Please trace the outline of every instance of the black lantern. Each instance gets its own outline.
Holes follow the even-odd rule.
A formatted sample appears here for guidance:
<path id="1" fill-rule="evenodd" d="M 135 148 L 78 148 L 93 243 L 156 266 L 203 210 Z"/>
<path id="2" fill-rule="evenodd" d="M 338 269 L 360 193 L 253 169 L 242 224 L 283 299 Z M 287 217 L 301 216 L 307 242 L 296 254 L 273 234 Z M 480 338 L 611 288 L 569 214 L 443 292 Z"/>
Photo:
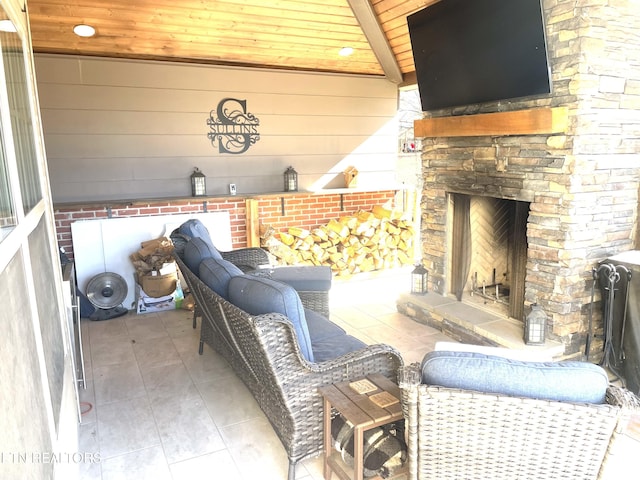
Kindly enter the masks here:
<path id="1" fill-rule="evenodd" d="M 284 173 L 284 192 L 294 191 L 298 191 L 298 175 L 292 166 L 289 166 Z"/>
<path id="2" fill-rule="evenodd" d="M 534 303 L 532 304 L 530 313 L 525 317 L 524 334 L 524 342 L 528 345 L 541 345 L 545 343 L 545 338 L 546 322 L 547 316 L 540 306 Z"/>
<path id="3" fill-rule="evenodd" d="M 425 267 L 421 264 L 417 264 L 415 269 L 411 272 L 411 294 L 425 294 L 428 292 L 428 288 L 427 284 L 428 280 L 428 272 Z"/>
<path id="4" fill-rule="evenodd" d="M 206 177 L 196 166 L 194 171 L 190 176 L 191 180 L 192 196 L 196 197 L 201 196 L 206 196 Z"/>

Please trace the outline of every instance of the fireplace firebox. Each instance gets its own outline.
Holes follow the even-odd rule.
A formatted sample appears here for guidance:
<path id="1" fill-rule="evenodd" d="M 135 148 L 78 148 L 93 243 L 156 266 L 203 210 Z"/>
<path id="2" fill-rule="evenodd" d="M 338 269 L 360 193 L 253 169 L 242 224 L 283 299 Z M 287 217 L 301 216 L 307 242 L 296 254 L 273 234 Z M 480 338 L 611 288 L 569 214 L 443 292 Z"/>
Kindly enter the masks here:
<path id="1" fill-rule="evenodd" d="M 459 300 L 482 305 L 501 314 L 504 314 L 519 320 L 523 320 L 524 306 L 524 283 L 526 272 L 527 244 L 526 231 L 529 203 L 490 197 L 451 194 L 452 223 L 450 275 L 451 281 L 450 290 Z"/>

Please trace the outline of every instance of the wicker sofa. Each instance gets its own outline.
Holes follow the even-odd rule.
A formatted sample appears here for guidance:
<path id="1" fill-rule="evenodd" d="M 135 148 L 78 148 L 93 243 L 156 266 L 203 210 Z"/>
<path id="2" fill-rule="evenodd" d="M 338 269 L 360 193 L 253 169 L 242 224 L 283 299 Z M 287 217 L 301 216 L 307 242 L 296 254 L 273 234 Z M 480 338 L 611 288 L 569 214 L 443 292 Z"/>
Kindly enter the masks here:
<path id="1" fill-rule="evenodd" d="M 365 345 L 316 312 L 299 307 L 304 301 L 291 286 L 269 279 L 233 271 L 232 279 L 227 279 L 228 270 L 234 270 L 223 260 L 203 259 L 197 274 L 188 267 L 180 256 L 176 255 L 176 261 L 202 313 L 201 344 L 207 343 L 227 360 L 252 393 L 282 442 L 289 459 L 289 479 L 295 479 L 295 466 L 300 460 L 321 454 L 323 446 L 323 403 L 318 391 L 319 386 L 360 378 L 376 371 L 395 381 L 403 360 L 398 351 L 387 345 Z M 273 312 L 281 308 L 273 298 L 281 296 L 288 305 L 287 315 Z M 293 316 L 304 317 L 306 332 L 301 332 L 300 317 L 294 325 Z M 254 313 L 239 307 L 238 302 Z"/>
<path id="2" fill-rule="evenodd" d="M 439 379 L 425 381 L 425 366 L 428 354 L 423 363 L 402 367 L 398 377 L 407 432 L 409 479 L 535 479 L 588 479 L 605 478 L 603 465 L 615 455 L 615 443 L 632 415 L 640 415 L 640 400 L 628 390 L 610 385 L 604 371 L 602 379 L 593 381 L 599 367 L 583 362 L 535 363 L 548 371 L 538 370 L 539 381 L 518 368 L 534 363 L 490 358 L 507 366 L 496 379 L 478 370 L 471 374 L 476 385 L 472 388 L 455 388 L 443 385 L 443 375 L 453 378 L 457 385 L 482 360 L 482 355 L 472 354 L 453 370 L 440 363 L 434 366 Z M 490 393 L 504 386 L 510 388 L 518 383 L 528 389 L 536 389 L 541 386 L 543 391 L 537 395 Z M 557 390 L 568 397 L 559 400 L 551 399 Z M 551 379 L 547 376 L 549 369 L 555 369 Z M 575 396 L 584 396 L 585 401 L 579 401 Z"/>
<path id="3" fill-rule="evenodd" d="M 188 267 L 192 267 L 189 260 L 193 259 L 199 263 L 200 259 L 207 256 L 213 256 L 227 261 L 233 264 L 243 272 L 277 280 L 290 285 L 296 289 L 306 308 L 316 311 L 329 319 L 329 292 L 332 281 L 331 267 L 324 266 L 273 267 L 271 258 L 267 251 L 258 247 L 248 247 L 227 251 L 218 250 L 213 243 L 209 231 L 199 219 L 189 219 L 172 232 L 170 238 L 174 245 L 174 250 L 186 263 Z M 196 318 L 200 316 L 200 311 L 196 303 L 193 319 L 193 329 L 197 326 Z M 192 248 L 185 259 L 185 249 L 188 245 Z"/>

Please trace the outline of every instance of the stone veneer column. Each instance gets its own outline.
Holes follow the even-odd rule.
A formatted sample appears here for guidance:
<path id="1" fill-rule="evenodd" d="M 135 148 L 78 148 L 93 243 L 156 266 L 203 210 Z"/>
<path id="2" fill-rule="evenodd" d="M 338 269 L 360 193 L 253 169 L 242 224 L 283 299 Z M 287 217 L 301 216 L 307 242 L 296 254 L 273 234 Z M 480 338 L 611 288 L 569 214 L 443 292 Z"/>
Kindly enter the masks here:
<path id="1" fill-rule="evenodd" d="M 448 191 L 532 202 L 527 234 L 529 246 L 525 292 L 525 303 L 539 302 L 550 317 L 550 335 L 565 344 L 565 355 L 578 355 L 583 351 L 591 291 L 591 270 L 600 261 L 616 253 L 636 248 L 636 239 L 640 166 L 640 41 L 640 16 L 632 0 L 544 0 L 548 49 L 553 81 L 552 96 L 526 101 L 512 101 L 433 112 L 433 116 L 468 114 L 549 106 L 569 107 L 570 125 L 566 135 L 543 135 L 495 137 L 428 138 L 423 140 L 422 251 L 434 290 L 444 293 L 447 280 Z"/>

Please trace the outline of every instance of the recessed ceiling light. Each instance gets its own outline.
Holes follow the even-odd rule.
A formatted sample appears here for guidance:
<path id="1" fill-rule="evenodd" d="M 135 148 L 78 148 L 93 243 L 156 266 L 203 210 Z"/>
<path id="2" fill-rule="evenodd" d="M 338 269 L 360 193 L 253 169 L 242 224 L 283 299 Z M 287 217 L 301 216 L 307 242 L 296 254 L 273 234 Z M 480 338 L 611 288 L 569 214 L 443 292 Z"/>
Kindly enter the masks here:
<path id="1" fill-rule="evenodd" d="M 339 51 L 339 55 L 344 57 L 349 56 L 353 54 L 354 50 L 352 47 L 344 47 Z"/>
<path id="2" fill-rule="evenodd" d="M 5 32 L 15 32 L 17 31 L 15 26 L 11 20 L 7 19 L 2 19 L 4 20 L 0 20 L 0 31 Z"/>
<path id="3" fill-rule="evenodd" d="M 95 28 L 89 25 L 84 24 L 80 24 L 75 26 L 74 26 L 73 30 L 76 35 L 83 37 L 90 37 L 94 36 L 96 32 Z"/>

